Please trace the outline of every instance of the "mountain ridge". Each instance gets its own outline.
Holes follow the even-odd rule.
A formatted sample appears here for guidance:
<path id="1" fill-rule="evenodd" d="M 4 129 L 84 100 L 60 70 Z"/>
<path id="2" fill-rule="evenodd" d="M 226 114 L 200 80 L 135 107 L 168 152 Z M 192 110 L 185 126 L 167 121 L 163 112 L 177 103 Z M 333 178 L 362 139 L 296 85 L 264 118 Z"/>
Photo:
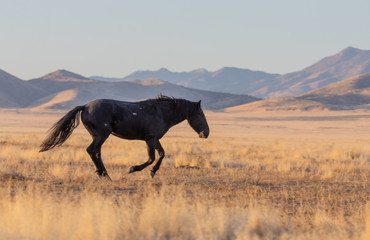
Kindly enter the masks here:
<path id="1" fill-rule="evenodd" d="M 282 75 L 276 79 L 280 83 L 271 87 L 266 91 L 269 97 L 284 96 L 291 96 L 298 95 L 329 84 L 351 77 L 370 72 L 370 50 L 362 50 L 351 47 L 347 47 L 340 52 L 334 55 L 326 57 L 300 71 Z M 280 86 L 278 90 L 276 86 Z"/>
<path id="2" fill-rule="evenodd" d="M 165 68 L 154 71 L 147 70 L 143 71 L 137 71 L 121 79 L 122 81 L 141 80 L 149 78 L 154 78 L 187 87 L 211 91 L 224 92 L 236 94 L 246 94 L 239 90 L 242 89 L 249 88 L 249 84 L 253 89 L 253 83 L 255 80 L 268 81 L 280 75 L 276 74 L 272 74 L 261 71 L 257 71 L 233 67 L 224 67 L 213 72 L 203 68 L 196 69 L 188 72 L 172 72 Z M 249 95 L 253 95 L 253 91 L 250 91 Z"/>
<path id="3" fill-rule="evenodd" d="M 28 103 L 33 101 L 37 99 L 41 95 L 46 94 L 43 90 L 37 87 L 33 86 L 28 82 L 20 79 L 0 69 L 0 102 L 3 107 L 25 107 Z"/>
<path id="4" fill-rule="evenodd" d="M 331 110 L 345 110 L 366 109 L 370 109 L 370 73 L 367 73 L 339 81 L 297 96 L 289 97 L 280 97 L 272 98 L 260 101 L 254 103 L 246 104 L 226 109 L 226 111 L 253 111 L 257 110 L 261 111 L 286 111 Z"/>
<path id="5" fill-rule="evenodd" d="M 91 79 L 66 70 L 58 70 L 28 81 L 22 80 L 0 69 L 0 107 L 15 107 L 19 108 L 43 106 L 52 108 L 67 107 L 97 98 L 115 98 L 125 101 L 135 101 L 146 98 L 152 98 L 161 93 L 177 97 L 199 100 L 205 97 L 208 101 L 204 101 L 207 107 L 211 109 L 219 109 L 260 100 L 247 94 L 232 94 L 232 88 L 245 93 L 246 89 L 257 96 L 278 97 L 268 101 L 270 108 L 278 103 L 291 104 L 293 109 L 302 108 L 302 104 L 306 105 L 307 109 L 311 109 L 314 104 L 316 109 L 326 108 L 335 109 L 335 101 L 344 101 L 343 90 L 337 89 L 335 94 L 342 97 L 340 99 L 332 97 L 325 101 L 334 101 L 333 107 L 327 102 L 316 100 L 312 91 L 356 76 L 370 72 L 370 50 L 362 50 L 352 47 L 348 47 L 334 55 L 325 57 L 300 71 L 290 73 L 282 75 L 265 73 L 266 72 L 232 67 L 225 67 L 213 72 L 201 67 L 189 72 L 172 72 L 164 67 L 154 72 L 164 77 L 160 78 L 154 77 L 149 78 L 154 71 L 136 71 L 124 80 L 110 82 Z M 366 97 L 363 97 L 347 94 L 348 101 L 367 101 L 367 90 L 360 93 Z M 361 91 L 354 89 L 352 85 L 345 85 L 355 91 Z M 368 89 L 362 81 L 363 88 Z M 320 91 L 330 91 L 324 88 Z M 255 106 L 260 105 L 254 102 Z M 162 80 L 166 77 L 170 79 Z"/>
<path id="6" fill-rule="evenodd" d="M 172 72 L 165 68 L 154 71 L 147 70 L 134 72 L 125 77 L 121 78 L 120 81 L 135 80 L 141 80 L 150 78 L 154 78 L 180 85 L 193 88 L 214 91 L 219 91 L 237 94 L 246 94 L 262 98 L 266 98 L 298 95 L 329 84 L 354 76 L 365 73 L 370 72 L 370 50 L 363 50 L 352 47 L 347 47 L 338 53 L 330 56 L 325 57 L 303 69 L 298 71 L 284 74 L 281 75 L 246 69 L 230 67 L 225 67 L 213 72 L 203 68 L 187 72 Z"/>
<path id="7" fill-rule="evenodd" d="M 57 70 L 37 79 L 42 80 L 48 80 L 62 82 L 90 82 L 97 81 L 75 73 L 62 69 L 61 70 Z M 35 79 L 31 79 L 30 81 L 34 80 Z"/>
<path id="8" fill-rule="evenodd" d="M 153 98 L 160 94 L 196 101 L 202 100 L 204 109 L 219 110 L 226 107 L 233 106 L 249 102 L 259 100 L 259 99 L 252 96 L 213 92 L 183 87 L 167 82 L 156 79 L 149 79 L 133 81 L 108 82 L 92 80 L 80 75 L 64 70 L 58 70 L 42 77 L 25 81 L 14 78 L 9 74 L 8 82 L 15 82 L 25 84 L 30 88 L 39 89 L 40 91 L 37 98 L 27 102 L 25 105 L 17 105 L 11 102 L 4 106 L 0 101 L 0 107 L 24 107 L 31 108 L 35 111 L 49 109 L 69 109 L 77 105 L 82 105 L 95 99 L 102 98 L 133 102 L 149 98 Z M 1 96 L 7 97 L 4 93 Z"/>

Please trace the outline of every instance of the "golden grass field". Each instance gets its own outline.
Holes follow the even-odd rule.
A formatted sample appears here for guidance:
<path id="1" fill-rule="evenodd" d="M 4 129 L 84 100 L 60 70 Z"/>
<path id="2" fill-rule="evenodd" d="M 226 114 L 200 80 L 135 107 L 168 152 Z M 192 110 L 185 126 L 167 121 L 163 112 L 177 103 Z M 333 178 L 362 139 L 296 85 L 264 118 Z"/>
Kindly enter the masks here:
<path id="1" fill-rule="evenodd" d="M 62 147 L 43 153 L 38 153 L 38 147 L 54 122 L 61 117 L 62 113 L 34 113 L 26 111 L 0 110 L 0 239 L 363 239 L 370 239 L 370 112 L 246 112 L 220 113 L 206 112 L 211 132 L 207 140 L 199 139 L 194 131 L 185 123 L 173 128 L 161 141 L 166 153 L 162 166 L 153 180 L 149 173 L 150 167 L 140 172 L 127 174 L 129 167 L 147 160 L 145 142 L 122 140 L 111 136 L 102 148 L 102 157 L 113 182 L 101 181 L 95 174 L 95 168 L 86 151 L 91 139 L 81 124 Z"/>

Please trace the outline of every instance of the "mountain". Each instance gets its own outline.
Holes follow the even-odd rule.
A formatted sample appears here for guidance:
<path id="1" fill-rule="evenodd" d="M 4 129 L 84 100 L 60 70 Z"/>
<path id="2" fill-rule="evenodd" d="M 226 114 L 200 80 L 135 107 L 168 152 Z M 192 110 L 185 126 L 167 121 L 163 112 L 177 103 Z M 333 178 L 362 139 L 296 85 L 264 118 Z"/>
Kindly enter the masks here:
<path id="1" fill-rule="evenodd" d="M 83 76 L 79 75 L 75 73 L 64 70 L 57 70 L 57 71 L 50 73 L 38 79 L 43 80 L 45 80 L 59 82 L 92 82 L 95 80 L 92 80 Z"/>
<path id="2" fill-rule="evenodd" d="M 204 103 L 207 109 L 220 109 L 259 100 L 248 95 L 266 98 L 279 97 L 256 103 L 250 104 L 257 108 L 274 109 L 299 109 L 303 110 L 322 109 L 339 109 L 358 108 L 358 102 L 366 104 L 367 95 L 363 92 L 358 95 L 344 95 L 339 92 L 328 97 L 312 95 L 316 89 L 333 84 L 342 80 L 370 72 L 370 51 L 349 47 L 336 54 L 325 58 L 300 71 L 281 75 L 245 69 L 226 67 L 214 72 L 202 68 L 188 72 L 172 72 L 164 68 L 154 71 L 138 71 L 122 79 L 112 79 L 101 77 L 97 79 L 92 79 L 64 70 L 55 71 L 39 78 L 26 81 L 17 78 L 3 71 L 0 71 L 0 107 L 25 107 L 68 108 L 76 104 L 81 104 L 96 98 L 112 98 L 129 101 L 135 101 L 146 98 L 151 98 L 161 93 L 171 96 L 195 100 L 205 99 Z M 330 91 L 324 87 L 324 91 Z M 343 88 L 342 93 L 347 91 Z M 343 100 L 342 104 L 337 103 Z"/>
<path id="3" fill-rule="evenodd" d="M 203 68 L 188 72 L 172 72 L 165 68 L 162 68 L 156 71 L 137 71 L 119 80 L 122 81 L 127 81 L 149 79 L 151 78 L 158 79 L 187 87 L 211 91 L 226 92 L 236 94 L 245 94 L 247 93 L 251 95 L 263 85 L 268 83 L 275 78 L 279 76 L 278 74 L 271 74 L 260 71 L 255 71 L 244 69 L 228 67 L 226 67 L 214 72 L 210 72 Z M 110 81 L 115 79 L 104 78 L 102 80 Z M 103 78 L 98 78 L 92 77 L 93 79 L 100 80 Z"/>
<path id="4" fill-rule="evenodd" d="M 188 87 L 212 91 L 233 93 L 234 94 L 246 94 L 263 98 L 290 96 L 298 95 L 332 83 L 361 74 L 370 72 L 370 51 L 357 49 L 352 47 L 348 47 L 337 54 L 326 57 L 321 60 L 302 70 L 295 72 L 282 75 L 237 68 L 226 67 L 214 72 L 207 71 L 206 69 L 199 69 L 188 72 L 172 72 L 167 69 L 163 68 L 156 71 L 138 71 L 118 80 L 140 80 L 153 78 Z M 114 80 L 106 78 L 107 81 Z"/>
<path id="5" fill-rule="evenodd" d="M 370 72 L 370 50 L 362 50 L 351 47 L 348 47 L 337 54 L 332 56 L 326 57 L 314 64 L 300 71 L 279 76 L 274 80 L 275 84 L 270 84 L 255 92 L 256 96 L 272 97 L 281 96 L 292 96 L 304 93 L 321 87 L 347 78 Z"/>
<path id="6" fill-rule="evenodd" d="M 99 82 L 98 81 L 90 79 L 80 75 L 64 70 L 58 70 L 48 74 L 40 78 L 34 79 L 27 81 L 32 85 L 38 88 L 42 89 L 46 92 L 50 94 L 73 88 L 82 87 L 86 85 Z"/>
<path id="7" fill-rule="evenodd" d="M 111 82 L 93 80 L 77 74 L 64 70 L 59 70 L 48 74 L 39 78 L 26 81 L 20 79 L 4 71 L 0 70 L 0 107 L 5 108 L 33 108 L 33 110 L 58 109 L 69 109 L 77 105 L 81 105 L 98 98 L 102 98 L 115 99 L 125 101 L 137 101 L 149 98 L 153 98 L 160 94 L 197 101 L 202 100 L 204 110 L 205 109 L 219 110 L 228 107 L 242 104 L 260 99 L 245 95 L 238 95 L 200 90 L 188 88 L 160 80 L 156 79 L 148 79 L 131 81 Z"/>
<path id="8" fill-rule="evenodd" d="M 121 79 L 124 81 L 137 80 L 141 80 L 153 78 L 178 84 L 179 83 L 181 83 L 186 80 L 195 76 L 200 76 L 203 74 L 198 74 L 194 71 L 190 72 L 172 72 L 165 68 L 162 68 L 156 71 L 137 71 Z"/>
<path id="9" fill-rule="evenodd" d="M 131 81 L 111 82 L 92 80 L 76 74 L 63 70 L 59 70 L 37 79 L 33 79 L 28 82 L 38 88 L 42 89 L 50 94 L 41 97 L 27 106 L 36 110 L 47 109 L 69 109 L 77 105 L 81 105 L 98 98 L 104 98 L 115 99 L 125 101 L 137 101 L 148 98 L 153 98 L 161 93 L 165 95 L 197 101 L 202 100 L 203 106 L 206 109 L 218 110 L 226 107 L 238 105 L 253 101 L 260 100 L 257 98 L 245 95 L 238 95 L 223 93 L 200 90 L 188 88 L 160 80 L 156 79 L 148 79 Z"/>
<path id="10" fill-rule="evenodd" d="M 304 99 L 319 102 L 324 105 L 328 108 L 334 110 L 341 110 L 363 108 L 369 108 L 370 100 L 370 73 L 367 73 L 337 82 L 323 87 L 301 95 L 296 97 L 298 99 Z"/>
<path id="11" fill-rule="evenodd" d="M 27 82 L 20 79 L 0 69 L 0 101 L 1 107 L 12 108 L 23 107 L 27 106 L 30 102 L 34 101 L 45 94 L 43 90 L 36 87 Z"/>
<path id="12" fill-rule="evenodd" d="M 100 76 L 92 76 L 88 78 L 91 79 L 99 81 L 113 82 L 122 81 L 122 79 L 120 78 L 113 78 L 112 76 L 112 78 Z"/>
<path id="13" fill-rule="evenodd" d="M 330 84 L 307 93 L 292 97 L 278 97 L 234 107 L 228 109 L 228 111 L 253 111 L 257 110 L 270 111 L 288 111 L 292 110 L 296 111 L 319 110 L 343 110 L 366 109 L 370 109 L 370 73 L 360 75 Z"/>

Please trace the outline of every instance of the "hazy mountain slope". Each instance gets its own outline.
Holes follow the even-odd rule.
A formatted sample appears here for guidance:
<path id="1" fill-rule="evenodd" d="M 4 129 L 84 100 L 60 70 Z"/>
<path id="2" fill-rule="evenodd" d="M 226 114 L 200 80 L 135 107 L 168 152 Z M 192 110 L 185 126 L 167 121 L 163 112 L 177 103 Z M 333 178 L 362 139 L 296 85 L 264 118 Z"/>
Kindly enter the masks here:
<path id="1" fill-rule="evenodd" d="M 58 70 L 48 74 L 40 78 L 33 79 L 28 81 L 31 85 L 40 88 L 51 94 L 59 92 L 66 90 L 84 86 L 93 83 L 97 83 L 98 81 L 86 78 L 86 77 L 77 74 L 64 70 Z"/>
<path id="2" fill-rule="evenodd" d="M 124 101 L 137 101 L 149 98 L 153 98 L 161 93 L 165 95 L 196 101 L 202 100 L 202 104 L 205 109 L 211 109 L 213 110 L 222 109 L 226 107 L 239 105 L 249 102 L 259 100 L 250 96 L 240 95 L 241 96 L 231 94 L 211 92 L 187 88 L 164 82 L 162 84 L 158 84 L 158 80 L 156 80 L 155 84 L 148 84 L 148 81 L 144 80 L 144 82 L 119 82 L 113 83 L 101 82 L 93 83 L 71 89 L 61 91 L 39 101 L 34 104 L 34 107 L 40 108 L 57 109 L 68 109 L 78 105 L 84 104 L 95 99 L 102 98 L 114 99 Z"/>
<path id="3" fill-rule="evenodd" d="M 31 102 L 47 94 L 42 90 L 32 85 L 27 82 L 20 79 L 0 69 L 0 107 L 5 107 L 9 108 L 18 107 L 25 107 Z"/>
<path id="4" fill-rule="evenodd" d="M 99 76 L 92 76 L 88 78 L 90 79 L 100 81 L 114 82 L 121 81 L 123 80 L 120 78 L 109 77 Z"/>
<path id="5" fill-rule="evenodd" d="M 150 78 L 154 78 L 166 81 L 180 85 L 193 88 L 212 91 L 233 93 L 234 94 L 246 94 L 253 95 L 254 92 L 270 82 L 279 75 L 277 74 L 271 74 L 260 71 L 254 71 L 246 69 L 234 68 L 230 67 L 226 67 L 214 72 L 210 72 L 205 69 L 199 69 L 189 72 L 172 72 L 164 68 L 154 71 L 137 71 L 121 79 L 126 81 L 131 80 L 141 80 Z"/>
<path id="6" fill-rule="evenodd" d="M 165 68 L 162 68 L 156 71 L 137 71 L 121 79 L 124 81 L 137 80 L 141 80 L 154 78 L 173 83 L 181 83 L 186 80 L 195 76 L 200 77 L 203 75 L 203 71 L 197 72 L 199 71 L 183 72 L 172 72 Z M 204 73 L 207 73 L 206 69 Z"/>
<path id="7" fill-rule="evenodd" d="M 239 106 L 227 109 L 230 111 L 251 111 L 255 110 L 272 111 L 282 111 L 297 110 L 301 111 L 310 110 L 342 110 L 365 109 L 370 109 L 370 73 L 367 73 L 337 82 L 328 85 L 301 95 L 294 97 L 278 97 Z"/>
<path id="8" fill-rule="evenodd" d="M 191 78 L 186 81 L 181 83 L 183 85 L 196 88 L 209 90 L 214 91 L 219 91 L 232 93 L 239 94 L 244 94 L 255 95 L 255 91 L 263 86 L 267 84 L 273 83 L 272 80 L 279 75 L 275 74 L 270 74 L 263 72 L 237 68 L 226 67 L 214 72 L 210 73 L 206 75 L 201 78 Z"/>
<path id="9" fill-rule="evenodd" d="M 137 101 L 148 98 L 153 98 L 160 94 L 197 101 L 202 100 L 204 108 L 216 110 L 231 106 L 234 106 L 258 100 L 257 98 L 245 95 L 237 95 L 193 89 L 177 85 L 156 79 L 150 79 L 130 81 L 112 82 L 100 81 L 92 80 L 76 74 L 64 70 L 60 70 L 49 74 L 41 78 L 30 80 L 29 83 L 50 93 L 29 105 L 35 109 L 68 109 L 78 105 L 84 104 L 98 98 L 104 98 L 115 99 L 125 101 Z"/>
<path id="10" fill-rule="evenodd" d="M 75 88 L 61 91 L 45 98 L 35 103 L 34 106 L 38 109 L 44 108 L 53 109 L 68 109 L 78 105 L 81 105 L 98 98 L 103 98 L 114 99 L 124 101 L 137 101 L 148 98 L 153 98 L 161 93 L 165 95 L 196 101 L 202 100 L 202 104 L 205 109 L 209 109 L 216 110 L 231 106 L 235 106 L 249 102 L 259 100 L 249 96 L 240 95 L 240 96 L 224 93 L 217 93 L 187 88 L 168 83 L 150 85 L 146 82 L 142 83 L 134 82 L 118 82 L 116 83 L 93 83 Z"/>
<path id="11" fill-rule="evenodd" d="M 370 72 L 365 74 L 361 75 L 337 82 L 307 93 L 296 97 L 296 99 L 300 99 L 313 100 L 322 104 L 326 105 L 328 108 L 336 110 L 341 109 L 349 109 L 362 107 L 367 104 L 370 104 Z"/>
<path id="12" fill-rule="evenodd" d="M 268 97 L 281 96 L 292 96 L 304 93 L 321 87 L 347 78 L 370 72 L 370 50 L 362 50 L 350 47 L 349 47 L 335 55 L 327 57 L 308 67 L 300 71 L 283 75 L 278 77 L 274 80 L 276 84 L 267 85 L 264 89 L 257 91 L 255 95 Z"/>
<path id="13" fill-rule="evenodd" d="M 75 73 L 64 70 L 58 70 L 44 76 L 38 79 L 45 80 L 47 80 L 59 82 L 93 82 L 95 81 L 90 79 Z"/>
<path id="14" fill-rule="evenodd" d="M 318 102 L 302 99 L 297 99 L 293 97 L 275 97 L 277 98 L 272 98 L 256 102 L 253 102 L 249 104 L 245 104 L 225 109 L 226 112 L 238 112 L 259 111 L 315 111 L 330 110 L 326 106 Z"/>
<path id="15" fill-rule="evenodd" d="M 121 79 L 122 80 L 138 80 L 154 78 L 189 87 L 206 90 L 232 93 L 237 94 L 246 94 L 263 98 L 298 95 L 341 80 L 361 74 L 370 72 L 370 51 L 357 49 L 352 47 L 348 47 L 339 53 L 332 56 L 326 57 L 303 70 L 282 75 L 268 73 L 260 71 L 253 71 L 246 69 L 234 68 L 226 67 L 214 72 L 210 72 L 205 69 L 200 69 L 189 72 L 172 72 L 164 68 L 154 71 L 137 71 Z"/>
<path id="16" fill-rule="evenodd" d="M 0 71 L 0 107 L 34 107 L 42 105 L 48 108 L 66 107 L 78 103 L 82 103 L 97 98 L 112 98 L 124 100 L 137 100 L 154 97 L 160 93 L 194 100 L 207 99 L 204 104 L 210 109 L 219 109 L 258 100 L 245 94 L 263 97 L 282 96 L 286 98 L 274 99 L 252 104 L 257 108 L 264 107 L 260 104 L 267 104 L 265 108 L 276 108 L 278 103 L 280 109 L 323 109 L 327 108 L 334 109 L 348 108 L 351 104 L 356 107 L 358 102 L 366 102 L 367 97 L 365 89 L 360 93 L 343 95 L 334 94 L 330 97 L 324 97 L 321 93 L 320 101 L 316 99 L 316 95 L 312 95 L 313 90 L 357 75 L 370 72 L 370 51 L 349 47 L 335 55 L 327 57 L 300 71 L 283 75 L 269 74 L 264 72 L 235 68 L 223 68 L 214 72 L 210 72 L 204 69 L 200 69 L 189 72 L 179 72 L 175 73 L 163 68 L 157 71 L 138 71 L 124 78 L 125 81 L 116 81 L 112 82 L 93 80 L 65 70 L 59 70 L 39 78 L 28 81 L 21 80 L 3 71 Z M 285 97 L 300 94 L 297 98 Z M 229 92 L 234 94 L 224 94 L 220 92 Z M 236 93 L 243 93 L 243 95 L 234 95 Z M 309 91 L 311 95 L 304 95 Z M 70 99 L 63 102 L 63 98 Z M 338 105 L 342 102 L 342 108 Z M 322 90 L 328 92 L 328 89 Z"/>

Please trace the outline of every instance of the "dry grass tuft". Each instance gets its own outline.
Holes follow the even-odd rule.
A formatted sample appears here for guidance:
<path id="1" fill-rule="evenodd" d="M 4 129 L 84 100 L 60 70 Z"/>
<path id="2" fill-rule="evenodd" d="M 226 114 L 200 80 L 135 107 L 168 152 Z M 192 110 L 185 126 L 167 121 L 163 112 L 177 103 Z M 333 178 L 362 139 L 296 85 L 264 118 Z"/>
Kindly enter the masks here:
<path id="1" fill-rule="evenodd" d="M 155 178 L 151 179 L 148 169 L 130 175 L 126 172 L 130 166 L 144 162 L 147 157 L 144 143 L 137 141 L 126 141 L 111 137 L 103 147 L 102 155 L 113 182 L 100 181 L 95 175 L 94 167 L 85 150 L 91 138 L 83 128 L 78 128 L 62 148 L 40 154 L 37 149 L 47 129 L 60 115 L 23 115 L 23 120 L 16 124 L 9 120 L 20 116 L 8 113 L 0 122 L 0 239 L 363 239 L 370 239 L 370 139 L 369 113 L 348 113 L 347 117 L 333 117 L 296 115 L 276 116 L 242 116 L 219 113 L 208 113 L 212 134 L 207 141 L 200 140 L 186 124 L 178 126 L 161 141 L 167 155 Z M 30 118 L 32 125 L 24 126 Z"/>

